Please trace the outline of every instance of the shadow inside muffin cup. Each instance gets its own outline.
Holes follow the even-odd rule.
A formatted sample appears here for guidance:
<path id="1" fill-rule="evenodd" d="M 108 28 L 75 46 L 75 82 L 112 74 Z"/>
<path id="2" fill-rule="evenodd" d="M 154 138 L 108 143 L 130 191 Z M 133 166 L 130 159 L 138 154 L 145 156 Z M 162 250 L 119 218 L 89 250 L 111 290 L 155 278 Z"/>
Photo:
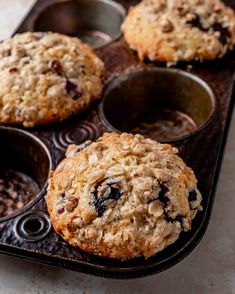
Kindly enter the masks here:
<path id="1" fill-rule="evenodd" d="M 47 185 L 48 174 L 51 169 L 51 158 L 48 150 L 44 144 L 36 137 L 27 132 L 13 128 L 0 126 L 0 140 L 2 143 L 0 146 L 0 221 L 13 217 L 30 207 L 42 196 L 45 191 L 46 183 Z"/>
<path id="2" fill-rule="evenodd" d="M 33 21 L 31 30 L 36 31 L 49 31 L 61 33 L 66 35 L 78 37 L 79 38 L 90 45 L 94 48 L 98 48 L 118 38 L 121 34 L 120 28 L 125 16 L 125 9 L 119 4 L 114 1 L 106 0 L 75 0 L 73 1 L 63 1 L 52 4 L 44 8 Z"/>
<path id="3" fill-rule="evenodd" d="M 194 75 L 184 71 L 175 69 L 151 68 L 131 73 L 120 77 L 112 81 L 105 89 L 103 99 L 99 107 L 99 115 L 101 120 L 109 131 L 140 133 L 145 136 L 161 142 L 170 142 L 184 138 L 200 130 L 208 123 L 215 108 L 215 100 L 213 92 L 207 84 L 202 80 Z"/>

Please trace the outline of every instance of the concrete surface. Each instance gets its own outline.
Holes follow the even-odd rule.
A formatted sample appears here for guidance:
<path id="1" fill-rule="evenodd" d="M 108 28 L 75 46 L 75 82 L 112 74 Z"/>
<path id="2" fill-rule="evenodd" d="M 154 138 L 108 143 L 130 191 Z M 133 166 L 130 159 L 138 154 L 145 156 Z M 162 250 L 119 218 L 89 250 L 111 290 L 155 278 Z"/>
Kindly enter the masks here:
<path id="1" fill-rule="evenodd" d="M 235 293 L 235 183 L 235 115 L 232 122 L 222 169 L 217 190 L 217 195 L 210 224 L 208 229 L 202 241 L 190 255 L 180 263 L 168 270 L 160 274 L 150 277 L 136 280 L 122 281 L 117 281 L 94 277 L 66 270 L 37 264 L 11 257 L 0 255 L 0 293 L 8 294 L 15 293 L 84 293 L 133 293 L 165 293 L 163 294 L 179 293 L 202 294 L 200 293 L 226 294 Z M 32 3 L 32 0 L 0 0 L 0 40 L 11 34 L 15 27 Z"/>

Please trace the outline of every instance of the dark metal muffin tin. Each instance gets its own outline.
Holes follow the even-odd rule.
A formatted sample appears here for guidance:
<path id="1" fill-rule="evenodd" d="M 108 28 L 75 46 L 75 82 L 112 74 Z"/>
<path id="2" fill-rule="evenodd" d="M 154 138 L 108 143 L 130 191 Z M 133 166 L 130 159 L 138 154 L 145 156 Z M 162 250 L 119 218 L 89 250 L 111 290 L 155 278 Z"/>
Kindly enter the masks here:
<path id="1" fill-rule="evenodd" d="M 8 218 L 0 219 L 0 251 L 6 254 L 13 255 L 96 275 L 115 278 L 134 278 L 148 275 L 162 271 L 177 263 L 190 253 L 203 236 L 209 221 L 223 153 L 233 107 L 233 85 L 235 74 L 234 52 L 229 53 L 222 59 L 209 62 L 192 64 L 191 74 L 186 73 L 188 65 L 183 63 L 177 65 L 173 71 L 165 69 L 165 64 L 139 62 L 135 53 L 128 48 L 122 37 L 121 37 L 96 50 L 97 54 L 104 60 L 107 70 L 105 97 L 101 106 L 94 104 L 83 114 L 61 123 L 36 129 L 23 131 L 12 128 L 0 127 L 0 133 L 1 147 L 1 156 L 11 162 L 16 150 L 21 154 L 18 158 L 21 162 L 20 167 L 28 166 L 28 170 L 35 179 L 39 181 L 41 192 L 31 203 Z M 204 87 L 205 100 L 196 106 L 189 105 L 186 110 L 191 108 L 191 115 L 201 116 L 201 125 L 197 130 L 172 142 L 188 165 L 193 168 L 198 179 L 198 185 L 203 197 L 203 211 L 198 213 L 193 222 L 192 230 L 186 233 L 182 233 L 178 241 L 161 252 L 148 259 L 138 258 L 126 261 L 107 259 L 88 254 L 67 244 L 52 229 L 49 221 L 44 198 L 45 190 L 43 186 L 45 181 L 45 174 L 50 167 L 54 168 L 63 157 L 67 146 L 71 143 L 81 143 L 88 139 L 95 140 L 105 131 L 110 129 L 110 120 L 107 124 L 107 110 L 103 111 L 104 106 L 108 102 L 107 98 L 110 90 L 115 85 L 131 77 L 141 76 L 142 86 L 153 78 L 145 79 L 152 72 L 165 76 L 174 75 L 173 81 L 177 80 L 182 86 L 184 77 L 191 79 L 196 83 L 194 87 L 189 86 L 183 89 L 188 97 L 192 97 L 200 87 Z M 61 9 L 61 7 L 68 5 L 68 1 L 39 0 L 17 30 L 17 32 L 24 32 L 36 28 L 43 28 L 43 24 L 49 30 L 48 24 L 53 20 L 51 7 L 60 6 L 61 21 L 67 18 L 68 9 Z M 137 94 L 136 89 L 142 90 L 141 83 L 132 83 L 129 91 Z M 126 9 L 137 1 L 123 1 L 119 1 Z M 115 116 L 119 112 L 110 104 L 108 110 Z M 76 6 L 88 0 L 78 0 L 71 4 Z M 235 10 L 235 0 L 227 1 Z M 98 18 L 102 19 L 102 11 L 99 10 Z M 215 95 L 213 95 L 205 84 L 209 85 Z M 115 122 L 111 122 L 111 128 L 116 127 Z M 6 136 L 7 136 L 11 142 L 4 141 Z M 109 83 L 119 76 L 119 78 L 111 84 Z M 97 112 L 100 106 L 100 118 Z M 182 100 L 178 105 L 184 106 Z M 143 106 L 143 101 L 139 101 L 140 105 Z M 108 0 L 101 2 L 108 4 Z M 126 106 L 123 102 L 123 111 Z M 67 32 L 67 26 L 63 32 Z M 92 0 L 93 4 L 97 0 Z M 7 144 L 12 147 L 8 148 Z"/>

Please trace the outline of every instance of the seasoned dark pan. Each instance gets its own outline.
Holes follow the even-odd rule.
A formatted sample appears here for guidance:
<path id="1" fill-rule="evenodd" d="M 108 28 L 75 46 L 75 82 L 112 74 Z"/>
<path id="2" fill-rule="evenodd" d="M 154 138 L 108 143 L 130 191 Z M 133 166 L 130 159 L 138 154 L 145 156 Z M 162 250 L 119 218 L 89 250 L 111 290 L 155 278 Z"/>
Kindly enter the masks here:
<path id="1" fill-rule="evenodd" d="M 191 252 L 201 239 L 207 227 L 210 217 L 223 153 L 233 107 L 233 84 L 235 75 L 234 58 L 234 52 L 227 54 L 223 59 L 201 64 L 195 63 L 188 74 L 187 69 L 187 64 L 179 64 L 174 70 L 166 70 L 164 64 L 143 63 L 139 62 L 134 52 L 129 49 L 119 35 L 118 28 L 124 16 L 124 11 L 120 6 L 106 0 L 85 0 L 71 1 L 39 0 L 17 30 L 19 32 L 38 30 L 57 30 L 70 35 L 81 36 L 90 42 L 100 57 L 105 61 L 107 72 L 106 86 L 103 102 L 95 104 L 83 114 L 58 124 L 26 131 L 22 133 L 16 129 L 0 127 L 0 139 L 2 144 L 8 136 L 10 148 L 4 148 L 0 155 L 5 158 L 11 158 L 16 151 L 18 142 L 35 149 L 32 154 L 40 154 L 37 161 L 23 152 L 22 158 L 26 156 L 24 172 L 33 178 L 39 186 L 39 192 L 31 201 L 8 217 L 0 217 L 0 251 L 6 254 L 13 255 L 100 276 L 116 278 L 134 278 L 160 272 L 168 268 L 181 260 Z M 162 141 L 169 141 L 180 150 L 180 154 L 189 166 L 194 170 L 199 182 L 199 188 L 203 196 L 203 211 L 197 214 L 190 232 L 182 233 L 179 240 L 174 244 L 149 259 L 139 258 L 127 261 L 112 260 L 95 256 L 73 248 L 56 235 L 50 225 L 44 198 L 45 172 L 54 167 L 63 157 L 67 146 L 71 143 L 81 143 L 88 139 L 95 140 L 105 131 L 116 130 L 134 130 L 136 121 L 142 114 L 156 106 L 150 98 L 154 90 L 153 83 L 155 75 L 166 78 L 171 84 L 175 92 L 181 84 L 184 90 L 178 97 L 177 103 L 173 103 L 169 98 L 167 104 L 160 99 L 156 107 L 171 109 L 174 115 L 170 114 L 170 118 L 174 123 L 175 112 L 180 112 L 188 115 L 189 119 L 184 116 L 182 120 L 186 126 L 187 132 L 179 132 L 177 136 L 162 137 Z M 130 102 L 131 113 L 121 112 L 115 98 L 122 94 L 124 83 L 129 95 L 137 95 L 137 80 L 150 90 L 146 103 L 139 99 L 137 105 Z M 99 15 L 106 12 L 101 18 L 109 24 L 108 15 L 112 15 L 117 25 L 110 27 L 110 31 L 105 30 L 102 21 L 98 23 L 90 23 L 85 15 L 95 15 L 98 6 Z M 80 3 L 90 5 L 89 9 L 83 6 L 84 16 L 80 24 L 76 18 Z M 52 15 L 57 11 L 65 23 L 60 27 L 56 26 L 57 17 Z M 124 1 L 119 1 L 126 9 L 136 1 Z M 194 98 L 198 90 L 204 98 L 199 102 Z M 126 126 L 123 121 L 127 116 L 133 118 Z M 107 103 L 110 92 L 114 98 L 113 103 Z M 235 0 L 225 1 L 235 9 Z M 157 89 L 164 93 L 168 87 Z M 20 134 L 24 134 L 24 139 L 18 140 Z M 192 102 L 186 104 L 185 97 Z M 17 142 L 13 147 L 10 141 Z M 19 168 L 10 165 L 10 169 Z M 27 145 L 28 139 L 32 142 Z M 191 118 L 195 124 L 193 127 Z"/>

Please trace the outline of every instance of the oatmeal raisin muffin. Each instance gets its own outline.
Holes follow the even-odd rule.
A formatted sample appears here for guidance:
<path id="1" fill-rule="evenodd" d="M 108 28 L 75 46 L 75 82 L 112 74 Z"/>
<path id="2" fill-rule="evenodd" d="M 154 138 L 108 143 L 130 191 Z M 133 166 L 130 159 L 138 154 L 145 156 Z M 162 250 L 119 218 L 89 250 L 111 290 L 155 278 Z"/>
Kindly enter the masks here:
<path id="1" fill-rule="evenodd" d="M 88 45 L 84 44 L 78 39 L 55 33 L 28 32 L 28 33 L 19 34 L 0 43 L 0 123 L 22 125 L 25 127 L 31 127 L 50 123 L 60 121 L 80 112 L 89 106 L 92 101 L 100 97 L 103 87 L 101 78 L 104 72 L 104 65 Z"/>
<path id="2" fill-rule="evenodd" d="M 106 133 L 94 143 L 87 142 L 82 146 L 71 145 L 67 151 L 66 157 L 50 176 L 50 182 L 46 199 L 52 224 L 56 232 L 72 245 L 94 254 L 106 257 L 125 259 L 142 256 L 149 257 L 160 251 L 177 240 L 182 231 L 187 231 L 191 229 L 192 220 L 201 208 L 201 195 L 197 187 L 197 181 L 192 170 L 186 166 L 182 159 L 176 155 L 178 150 L 167 144 L 161 144 L 150 139 L 146 139 L 141 135 Z"/>
<path id="3" fill-rule="evenodd" d="M 231 8 L 227 7 L 219 0 L 160 0 L 144 0 L 135 6 L 130 8 L 129 12 L 122 26 L 124 37 L 126 41 L 132 49 L 136 50 L 140 59 L 147 58 L 152 61 L 161 61 L 174 64 L 179 61 L 204 60 L 209 60 L 222 57 L 229 49 L 232 49 L 235 43 L 235 13 Z"/>

